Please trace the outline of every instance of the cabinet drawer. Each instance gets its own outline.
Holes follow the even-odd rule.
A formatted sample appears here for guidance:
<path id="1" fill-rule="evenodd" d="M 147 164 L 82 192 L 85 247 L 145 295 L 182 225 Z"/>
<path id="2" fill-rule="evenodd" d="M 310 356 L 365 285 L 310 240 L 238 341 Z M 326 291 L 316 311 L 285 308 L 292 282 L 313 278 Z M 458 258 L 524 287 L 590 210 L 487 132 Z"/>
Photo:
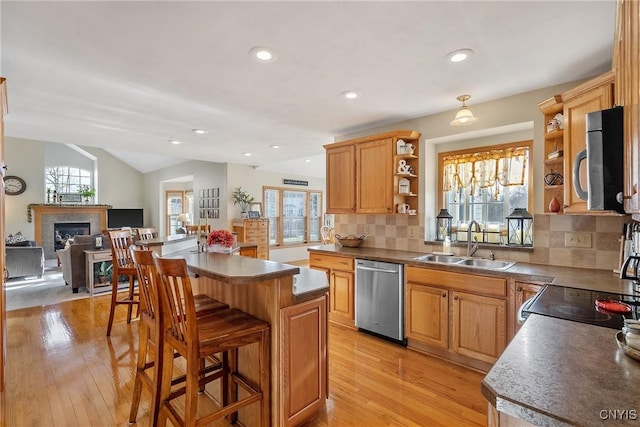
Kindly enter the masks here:
<path id="1" fill-rule="evenodd" d="M 310 267 L 320 267 L 330 269 L 340 270 L 345 271 L 354 271 L 354 259 L 349 257 L 344 257 L 329 255 L 311 253 L 309 257 Z"/>
<path id="2" fill-rule="evenodd" d="M 506 296 L 506 292 L 507 288 L 506 284 L 507 280 L 503 278 L 492 277 L 430 269 L 407 266 L 406 271 L 407 282 L 427 284 L 481 294 L 500 296 Z"/>

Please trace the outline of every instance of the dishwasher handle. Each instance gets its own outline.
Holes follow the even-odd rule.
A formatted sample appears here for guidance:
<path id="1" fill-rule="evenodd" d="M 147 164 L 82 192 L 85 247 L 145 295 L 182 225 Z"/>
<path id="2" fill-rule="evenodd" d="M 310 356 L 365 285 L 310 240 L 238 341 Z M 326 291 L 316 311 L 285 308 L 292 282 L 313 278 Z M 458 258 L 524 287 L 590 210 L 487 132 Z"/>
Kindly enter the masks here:
<path id="1" fill-rule="evenodd" d="M 389 273 L 394 274 L 398 273 L 398 270 L 381 269 L 379 268 L 357 265 L 355 270 L 363 270 L 376 272 Z"/>

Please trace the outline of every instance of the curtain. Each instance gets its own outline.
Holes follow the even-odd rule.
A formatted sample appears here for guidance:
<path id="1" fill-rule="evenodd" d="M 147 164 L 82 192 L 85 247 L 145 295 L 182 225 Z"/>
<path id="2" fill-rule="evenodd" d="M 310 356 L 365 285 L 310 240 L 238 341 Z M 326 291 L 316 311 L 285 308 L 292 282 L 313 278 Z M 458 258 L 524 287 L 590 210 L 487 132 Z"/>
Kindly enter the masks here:
<path id="1" fill-rule="evenodd" d="M 505 186 L 524 185 L 526 177 L 526 172 L 529 155 L 529 147 L 514 147 L 482 152 L 448 156 L 443 159 L 443 191 L 448 192 L 453 190 L 457 193 L 459 188 L 469 188 L 469 193 L 474 194 L 478 188 L 496 188 L 492 191 L 496 196 L 499 192 L 499 186 Z"/>

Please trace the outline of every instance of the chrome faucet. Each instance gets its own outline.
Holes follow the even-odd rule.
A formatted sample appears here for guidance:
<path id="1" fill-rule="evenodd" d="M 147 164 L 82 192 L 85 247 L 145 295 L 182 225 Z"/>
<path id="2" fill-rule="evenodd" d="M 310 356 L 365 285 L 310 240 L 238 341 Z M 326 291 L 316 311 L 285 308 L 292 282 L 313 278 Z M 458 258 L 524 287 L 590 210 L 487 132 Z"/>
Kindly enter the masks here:
<path id="1" fill-rule="evenodd" d="M 481 231 L 480 225 L 477 221 L 473 220 L 468 224 L 467 237 L 467 257 L 471 257 L 475 254 L 478 249 L 478 241 L 474 235 L 472 239 L 473 228 L 474 224 L 477 232 Z M 473 244 L 471 243 L 473 239 Z"/>

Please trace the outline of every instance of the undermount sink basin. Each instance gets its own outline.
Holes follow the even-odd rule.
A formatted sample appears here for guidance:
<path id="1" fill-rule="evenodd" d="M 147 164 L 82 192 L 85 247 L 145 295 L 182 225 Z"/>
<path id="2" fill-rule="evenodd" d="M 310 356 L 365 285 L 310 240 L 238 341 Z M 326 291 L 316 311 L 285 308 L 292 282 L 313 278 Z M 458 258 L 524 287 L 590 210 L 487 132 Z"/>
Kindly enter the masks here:
<path id="1" fill-rule="evenodd" d="M 470 258 L 453 256 L 430 254 L 415 257 L 414 260 L 424 262 L 455 265 L 462 266 L 495 270 L 505 270 L 514 265 L 515 261 L 492 260 L 477 258 Z"/>
<path id="2" fill-rule="evenodd" d="M 465 259 L 460 262 L 459 265 L 463 265 L 475 267 L 479 268 L 496 269 L 502 270 L 510 267 L 516 263 L 511 261 L 490 260 L 474 258 L 468 258 L 470 259 Z"/>

